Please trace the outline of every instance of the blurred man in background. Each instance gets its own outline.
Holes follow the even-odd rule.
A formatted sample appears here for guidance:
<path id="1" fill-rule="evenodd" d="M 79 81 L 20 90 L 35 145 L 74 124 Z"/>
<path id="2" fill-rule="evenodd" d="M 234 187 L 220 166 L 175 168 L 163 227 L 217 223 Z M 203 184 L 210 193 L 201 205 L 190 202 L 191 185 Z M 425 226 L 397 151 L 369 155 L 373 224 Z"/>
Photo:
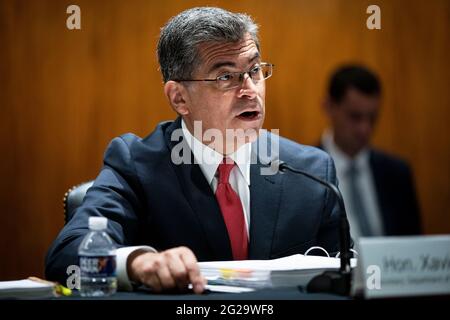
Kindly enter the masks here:
<path id="1" fill-rule="evenodd" d="M 371 147 L 370 143 L 377 121 L 380 107 L 381 93 L 381 85 L 377 76 L 365 67 L 354 65 L 348 65 L 340 68 L 334 72 L 329 81 L 327 97 L 324 104 L 325 110 L 330 122 L 330 127 L 322 134 L 321 147 L 331 155 L 335 162 L 339 183 L 345 202 L 354 240 L 363 236 L 373 236 L 419 234 L 421 230 L 419 209 L 416 197 L 413 179 L 410 168 L 406 162 Z"/>

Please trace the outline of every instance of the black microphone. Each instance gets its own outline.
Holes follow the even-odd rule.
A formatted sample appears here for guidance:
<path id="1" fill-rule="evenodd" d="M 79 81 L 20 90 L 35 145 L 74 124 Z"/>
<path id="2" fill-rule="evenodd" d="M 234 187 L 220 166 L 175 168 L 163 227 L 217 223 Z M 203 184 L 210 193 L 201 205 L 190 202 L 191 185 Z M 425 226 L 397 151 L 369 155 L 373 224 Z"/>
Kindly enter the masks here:
<path id="1" fill-rule="evenodd" d="M 343 198 L 338 188 L 333 184 L 304 171 L 293 168 L 281 160 L 274 160 L 270 162 L 271 171 L 275 173 L 279 171 L 282 172 L 289 171 L 293 173 L 302 175 L 317 182 L 333 192 L 332 193 L 336 196 L 339 207 L 339 225 L 340 247 L 340 267 L 339 271 L 327 271 L 322 274 L 315 277 L 307 284 L 307 292 L 324 292 L 342 295 L 349 295 L 350 291 L 351 275 L 351 268 L 350 259 L 352 255 L 350 250 L 351 242 L 349 227 L 349 223 L 347 217 Z"/>

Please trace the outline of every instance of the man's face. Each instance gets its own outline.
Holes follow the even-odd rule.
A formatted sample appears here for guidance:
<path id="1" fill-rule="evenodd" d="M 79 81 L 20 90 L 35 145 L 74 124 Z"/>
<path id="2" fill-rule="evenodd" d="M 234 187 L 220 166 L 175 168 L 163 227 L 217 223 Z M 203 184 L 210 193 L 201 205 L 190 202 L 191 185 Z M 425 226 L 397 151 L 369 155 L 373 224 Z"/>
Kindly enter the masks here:
<path id="1" fill-rule="evenodd" d="M 194 121 L 202 121 L 203 131 L 210 129 L 218 129 L 225 137 L 226 129 L 240 129 L 258 132 L 264 122 L 265 108 L 265 81 L 261 80 L 255 84 L 246 74 L 243 81 L 239 87 L 223 91 L 217 88 L 215 82 L 185 82 L 188 96 L 186 100 L 186 107 L 188 111 L 184 118 L 189 129 L 193 132 Z M 241 72 L 248 71 L 261 62 L 256 43 L 251 39 L 250 35 L 246 35 L 243 40 L 235 43 L 207 43 L 200 45 L 199 50 L 201 62 L 200 66 L 193 74 L 193 79 L 214 79 L 223 74 L 231 72 Z M 255 140 L 257 135 L 253 134 L 246 142 Z M 230 151 L 234 151 L 238 146 L 234 146 Z M 226 141 L 229 146 L 230 141 Z"/>
<path id="2" fill-rule="evenodd" d="M 334 138 L 337 145 L 350 156 L 354 156 L 365 147 L 369 144 L 379 112 L 380 98 L 376 96 L 367 95 L 351 87 L 340 103 L 335 103 L 331 102 L 328 110 L 332 124 L 334 133 Z"/>

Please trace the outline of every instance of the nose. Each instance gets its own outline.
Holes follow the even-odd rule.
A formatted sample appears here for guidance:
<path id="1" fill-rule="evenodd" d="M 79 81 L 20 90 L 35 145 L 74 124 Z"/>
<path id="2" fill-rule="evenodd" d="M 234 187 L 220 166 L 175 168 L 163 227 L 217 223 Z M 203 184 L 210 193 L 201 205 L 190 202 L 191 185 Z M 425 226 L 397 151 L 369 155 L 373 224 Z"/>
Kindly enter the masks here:
<path id="1" fill-rule="evenodd" d="M 256 97 L 258 88 L 251 78 L 247 72 L 243 76 L 242 83 L 238 93 L 238 96 L 241 98 L 253 99 Z"/>

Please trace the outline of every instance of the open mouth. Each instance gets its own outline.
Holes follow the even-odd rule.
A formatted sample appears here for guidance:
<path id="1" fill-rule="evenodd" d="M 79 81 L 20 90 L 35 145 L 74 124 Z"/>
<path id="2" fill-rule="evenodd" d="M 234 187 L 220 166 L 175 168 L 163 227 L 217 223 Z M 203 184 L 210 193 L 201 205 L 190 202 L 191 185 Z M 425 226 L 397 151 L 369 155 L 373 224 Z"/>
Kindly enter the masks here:
<path id="1" fill-rule="evenodd" d="M 260 118 L 260 112 L 258 111 L 247 111 L 238 115 L 237 118 L 239 118 L 241 120 L 248 121 L 252 121 Z"/>

